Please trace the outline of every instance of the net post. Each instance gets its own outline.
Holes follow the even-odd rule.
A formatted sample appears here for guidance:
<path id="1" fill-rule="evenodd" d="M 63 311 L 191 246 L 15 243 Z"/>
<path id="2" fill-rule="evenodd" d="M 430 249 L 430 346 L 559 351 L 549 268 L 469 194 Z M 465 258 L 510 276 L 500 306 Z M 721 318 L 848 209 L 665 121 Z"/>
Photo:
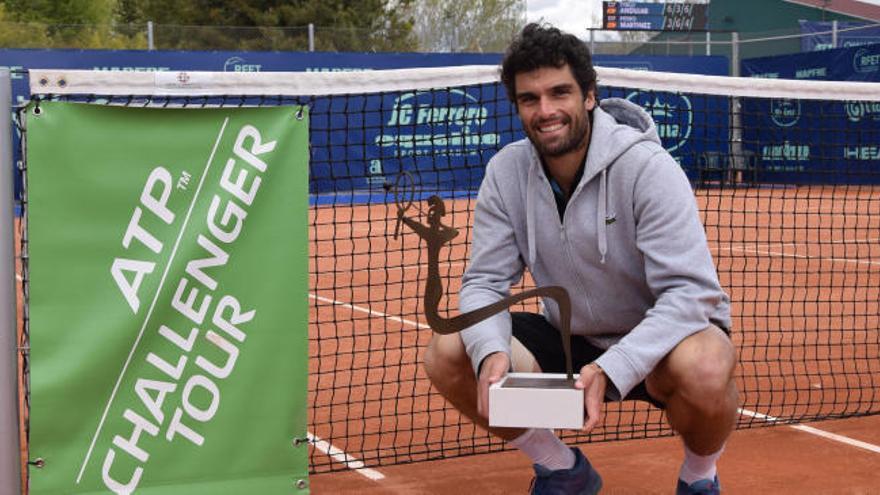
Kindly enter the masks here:
<path id="1" fill-rule="evenodd" d="M 740 77 L 740 67 L 739 44 L 739 36 L 738 32 L 731 32 L 731 75 L 735 77 Z"/>
<path id="2" fill-rule="evenodd" d="M 833 19 L 832 24 L 832 49 L 837 48 L 838 48 L 838 21 Z"/>
<path id="3" fill-rule="evenodd" d="M 742 142 L 741 111 L 741 101 L 739 97 L 733 97 L 730 99 L 729 118 L 729 155 L 728 166 L 729 172 L 733 172 L 741 168 L 741 160 L 743 159 Z M 738 31 L 731 33 L 731 56 L 732 74 L 735 78 L 740 76 L 739 41 Z M 735 182 L 740 179 L 735 175 L 731 177 L 726 178 Z"/>
<path id="4" fill-rule="evenodd" d="M 724 172 L 729 176 L 724 178 L 734 186 L 746 177 L 740 177 L 741 172 L 746 167 L 742 144 L 741 100 L 739 97 L 731 97 L 729 105 L 729 138 L 728 136 L 729 149 L 728 170 Z"/>
<path id="5" fill-rule="evenodd" d="M 11 77 L 8 69 L 0 69 L 0 234 L 0 238 L 6 237 L 5 241 L 0 242 L 0 304 L 6 310 L 0 310 L 0 480 L 7 480 L 0 484 L 0 495 L 17 495 L 21 493 L 21 463 L 19 439 L 18 361 L 17 357 L 14 240 L 13 168 L 12 163 L 12 110 Z"/>

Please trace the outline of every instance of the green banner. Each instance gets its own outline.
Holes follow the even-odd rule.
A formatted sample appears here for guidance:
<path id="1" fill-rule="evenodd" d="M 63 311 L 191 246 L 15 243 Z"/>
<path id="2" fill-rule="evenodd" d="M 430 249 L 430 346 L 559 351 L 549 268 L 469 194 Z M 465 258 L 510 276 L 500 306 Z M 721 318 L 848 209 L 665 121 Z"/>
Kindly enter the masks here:
<path id="1" fill-rule="evenodd" d="M 308 119 L 304 108 L 163 109 L 43 102 L 27 109 L 27 122 L 31 372 L 30 460 L 43 459 L 43 466 L 30 468 L 30 487 L 33 494 L 108 493 L 185 494 L 277 494 L 308 493 L 308 464 L 306 438 L 308 333 Z"/>

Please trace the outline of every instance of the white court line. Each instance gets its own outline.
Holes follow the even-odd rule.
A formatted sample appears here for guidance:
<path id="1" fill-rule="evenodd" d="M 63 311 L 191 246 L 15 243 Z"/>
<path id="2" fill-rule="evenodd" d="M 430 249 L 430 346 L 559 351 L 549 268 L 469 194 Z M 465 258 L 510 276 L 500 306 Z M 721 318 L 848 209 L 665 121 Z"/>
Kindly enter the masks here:
<path id="1" fill-rule="evenodd" d="M 316 437 L 312 433 L 308 432 L 307 434 L 309 441 L 313 443 L 315 447 L 356 472 L 372 480 L 379 480 L 384 479 L 384 475 L 378 471 L 369 468 L 365 468 L 363 462 L 353 457 L 329 443 Z M 430 328 L 417 322 L 396 317 L 377 311 L 328 298 L 309 293 L 309 297 L 316 300 L 330 304 L 337 305 L 350 309 L 354 311 L 366 313 L 371 315 L 385 318 L 412 326 L 419 329 Z"/>
<path id="2" fill-rule="evenodd" d="M 377 481 L 386 478 L 381 472 L 373 469 L 364 467 L 364 463 L 324 440 L 317 437 L 310 432 L 307 432 L 308 441 L 313 444 L 315 448 L 329 455 L 335 460 L 346 465 L 350 469 L 354 470 L 355 472 L 372 480 Z"/>
<path id="3" fill-rule="evenodd" d="M 333 299 L 327 298 L 311 293 L 309 293 L 309 297 L 316 300 L 330 304 L 337 305 L 359 312 L 366 313 L 375 316 L 384 318 L 395 321 L 420 329 L 428 329 L 431 327 L 419 323 L 415 321 L 405 319 L 397 317 L 368 308 L 341 302 Z"/>
<path id="4" fill-rule="evenodd" d="M 846 258 L 812 256 L 786 253 L 782 252 L 756 249 L 752 249 L 734 246 L 719 246 L 712 249 L 719 252 L 722 251 L 732 251 L 773 256 L 786 257 L 800 259 L 813 259 L 833 262 L 852 263 L 862 265 L 880 265 L 880 261 L 862 260 Z"/>
<path id="5" fill-rule="evenodd" d="M 769 249 L 776 247 L 785 247 L 834 245 L 841 244 L 848 245 L 871 244 L 880 242 L 880 238 L 866 238 L 862 239 L 825 240 L 818 241 L 784 242 L 773 242 L 769 243 L 753 242 L 740 242 L 730 247 L 724 246 L 723 248 L 730 249 L 745 249 L 750 246 L 762 247 Z M 718 249 L 722 249 L 719 245 Z"/>
<path id="6" fill-rule="evenodd" d="M 813 205 L 801 207 L 797 203 L 807 202 L 807 198 L 801 198 L 797 200 L 790 198 L 785 200 L 751 197 L 751 199 L 758 199 L 757 204 L 748 205 L 738 202 L 743 208 L 737 209 L 737 203 L 732 204 L 725 212 L 730 212 L 740 214 L 746 214 L 750 213 L 763 214 L 786 215 L 784 216 L 811 214 L 817 213 L 826 216 L 857 216 L 872 217 L 875 212 L 859 210 L 851 211 L 830 210 L 826 207 L 819 205 Z M 857 202 L 866 202 L 872 199 L 869 197 L 858 198 L 848 198 Z M 817 200 L 827 202 L 835 200 L 832 198 L 812 198 L 813 201 Z M 704 213 L 717 213 L 719 210 L 700 210 Z M 768 208 L 766 203 L 772 203 L 776 205 L 776 208 Z"/>
<path id="7" fill-rule="evenodd" d="M 880 454 L 880 446 L 854 439 L 841 435 L 829 432 L 805 425 L 797 424 L 789 424 L 788 427 L 801 431 L 844 444 L 863 449 Z M 763 420 L 769 423 L 779 422 L 778 418 L 768 415 L 740 408 L 739 407 L 738 412 L 743 415 Z"/>
<path id="8" fill-rule="evenodd" d="M 765 246 L 769 248 L 773 246 L 779 246 L 783 247 L 788 246 L 801 246 L 824 245 L 831 245 L 842 244 L 846 245 L 855 244 L 868 244 L 880 242 L 880 238 L 866 238 L 862 239 L 825 240 L 818 241 L 818 243 L 814 241 L 791 242 L 783 243 L 779 242 L 773 243 L 755 243 L 759 246 Z M 745 246 L 751 244 L 743 241 L 740 246 Z"/>
<path id="9" fill-rule="evenodd" d="M 783 216 L 792 216 L 799 217 L 808 214 L 818 214 L 823 217 L 844 217 L 848 218 L 861 217 L 874 218 L 873 212 L 850 212 L 828 211 L 820 208 L 810 207 L 812 208 L 800 209 L 796 211 L 786 211 L 763 209 L 730 209 L 724 211 L 736 214 L 761 214 Z M 717 211 L 705 211 L 704 214 L 713 213 L 717 213 Z"/>

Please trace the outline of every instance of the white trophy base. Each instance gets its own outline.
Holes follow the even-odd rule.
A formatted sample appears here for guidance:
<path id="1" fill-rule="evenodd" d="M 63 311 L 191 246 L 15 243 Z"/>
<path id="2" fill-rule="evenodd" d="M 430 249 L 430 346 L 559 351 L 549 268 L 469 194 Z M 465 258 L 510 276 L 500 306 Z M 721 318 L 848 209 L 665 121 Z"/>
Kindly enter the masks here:
<path id="1" fill-rule="evenodd" d="M 570 429 L 582 429 L 584 422 L 584 391 L 574 388 L 573 382 L 568 381 L 565 374 L 541 373 L 510 373 L 503 379 L 489 387 L 489 426 L 496 427 Z M 579 375 L 574 375 L 575 381 Z"/>

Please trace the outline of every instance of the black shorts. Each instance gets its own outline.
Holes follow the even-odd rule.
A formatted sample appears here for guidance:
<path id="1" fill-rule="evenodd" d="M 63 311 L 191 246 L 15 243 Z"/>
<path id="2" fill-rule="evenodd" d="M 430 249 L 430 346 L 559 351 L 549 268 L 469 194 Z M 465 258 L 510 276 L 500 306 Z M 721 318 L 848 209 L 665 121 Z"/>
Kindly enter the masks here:
<path id="1" fill-rule="evenodd" d="M 532 354 L 543 372 L 554 373 L 565 373 L 565 356 L 560 333 L 554 326 L 547 321 L 543 315 L 521 312 L 511 312 L 513 336 Z M 584 337 L 577 335 L 571 335 L 571 341 L 572 363 L 574 372 L 578 373 L 583 366 L 592 362 L 604 353 L 603 349 L 593 346 Z M 633 388 L 623 400 L 639 400 L 648 402 L 661 409 L 665 409 L 665 405 L 648 394 L 644 380 Z"/>

